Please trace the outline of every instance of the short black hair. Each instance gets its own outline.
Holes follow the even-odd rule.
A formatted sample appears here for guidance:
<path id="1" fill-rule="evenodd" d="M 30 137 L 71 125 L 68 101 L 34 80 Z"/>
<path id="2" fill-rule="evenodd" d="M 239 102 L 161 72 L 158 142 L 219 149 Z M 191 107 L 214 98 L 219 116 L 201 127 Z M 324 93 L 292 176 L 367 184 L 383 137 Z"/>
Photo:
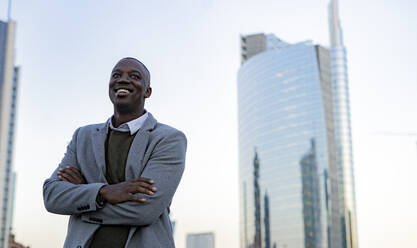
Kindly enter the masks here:
<path id="1" fill-rule="evenodd" d="M 119 61 L 126 59 L 130 59 L 134 60 L 143 66 L 145 70 L 146 75 L 148 80 L 144 82 L 147 84 L 147 87 L 150 87 L 150 73 L 148 69 L 145 65 L 144 63 L 143 63 L 139 60 L 133 57 L 126 57 L 124 58 L 123 58 L 120 60 Z"/>

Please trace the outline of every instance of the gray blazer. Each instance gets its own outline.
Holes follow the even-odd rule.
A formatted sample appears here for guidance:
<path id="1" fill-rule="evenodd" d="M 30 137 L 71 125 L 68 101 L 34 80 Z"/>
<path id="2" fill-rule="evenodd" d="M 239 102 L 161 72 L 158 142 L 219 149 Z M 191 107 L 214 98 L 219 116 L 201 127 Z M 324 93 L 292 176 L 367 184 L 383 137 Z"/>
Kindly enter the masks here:
<path id="1" fill-rule="evenodd" d="M 101 209 L 96 203 L 96 197 L 100 188 L 107 183 L 105 177 L 105 143 L 107 132 L 105 123 L 85 126 L 77 129 L 58 168 L 54 171 L 51 177 L 44 182 L 43 189 L 44 205 L 48 211 L 57 214 L 70 215 L 66 240 L 64 246 L 66 248 L 81 248 L 88 247 L 94 232 L 102 225 L 130 225 L 131 228 L 125 248 L 170 248 L 175 247 L 172 234 L 172 230 L 169 215 L 169 207 L 182 175 L 185 163 L 186 143 L 186 138 L 183 133 L 169 126 L 157 122 L 150 113 L 148 118 L 138 132 L 132 143 L 127 159 L 125 172 L 126 180 L 130 180 L 139 177 L 145 177 L 153 179 L 158 190 L 153 196 L 142 196 L 148 199 L 146 203 L 130 202 L 115 204 L 106 203 Z M 88 184 L 76 185 L 59 180 L 56 173 L 59 169 L 68 165 L 80 169 Z"/>

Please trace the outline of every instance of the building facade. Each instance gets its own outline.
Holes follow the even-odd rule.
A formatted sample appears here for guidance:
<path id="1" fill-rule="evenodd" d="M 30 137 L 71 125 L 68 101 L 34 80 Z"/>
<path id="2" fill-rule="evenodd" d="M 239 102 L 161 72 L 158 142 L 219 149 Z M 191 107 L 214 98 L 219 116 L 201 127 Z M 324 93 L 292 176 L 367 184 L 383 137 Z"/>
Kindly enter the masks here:
<path id="1" fill-rule="evenodd" d="M 17 98 L 17 93 L 19 77 L 19 68 L 15 67 L 14 60 L 15 26 L 17 25 L 12 21 L 4 22 L 0 21 L 0 208 L 1 212 L 0 233 L 0 248 L 8 247 L 8 240 L 11 227 L 13 202 L 13 177 L 13 161 L 14 141 Z"/>
<path id="2" fill-rule="evenodd" d="M 257 34 L 241 37 L 241 66 L 238 73 L 238 101 L 240 213 L 240 248 L 272 247 L 277 248 L 342 248 L 341 214 L 338 187 L 338 178 L 334 131 L 332 87 L 330 65 L 330 51 L 308 41 L 295 44 L 286 43 L 273 35 Z"/>
<path id="3" fill-rule="evenodd" d="M 215 247 L 214 242 L 215 242 L 214 237 L 214 233 L 210 232 L 206 232 L 208 233 L 203 233 L 189 234 L 187 235 L 186 244 L 186 248 L 213 248 Z"/>
<path id="4" fill-rule="evenodd" d="M 332 0 L 329 4 L 329 20 L 330 42 L 332 80 L 334 101 L 333 103 L 334 109 L 336 148 L 339 181 L 341 210 L 342 221 L 343 240 L 344 248 L 358 248 L 356 209 L 355 186 L 351 131 L 351 125 L 350 104 L 346 49 L 343 43 L 343 35 L 339 17 L 338 0 Z"/>
<path id="5" fill-rule="evenodd" d="M 6 247 L 11 248 L 30 248 L 30 246 L 24 246 L 24 245 L 20 243 L 15 240 L 15 237 L 12 233 L 9 238 L 9 245 Z"/>

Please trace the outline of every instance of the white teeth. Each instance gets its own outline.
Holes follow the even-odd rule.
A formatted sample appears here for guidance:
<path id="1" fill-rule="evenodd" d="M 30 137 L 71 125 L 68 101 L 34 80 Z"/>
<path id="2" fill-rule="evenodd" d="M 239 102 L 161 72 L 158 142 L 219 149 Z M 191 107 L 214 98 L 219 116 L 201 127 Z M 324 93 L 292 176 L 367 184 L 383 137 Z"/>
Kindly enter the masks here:
<path id="1" fill-rule="evenodd" d="M 129 91 L 125 89 L 118 89 L 116 92 L 117 94 L 122 93 L 129 93 Z"/>

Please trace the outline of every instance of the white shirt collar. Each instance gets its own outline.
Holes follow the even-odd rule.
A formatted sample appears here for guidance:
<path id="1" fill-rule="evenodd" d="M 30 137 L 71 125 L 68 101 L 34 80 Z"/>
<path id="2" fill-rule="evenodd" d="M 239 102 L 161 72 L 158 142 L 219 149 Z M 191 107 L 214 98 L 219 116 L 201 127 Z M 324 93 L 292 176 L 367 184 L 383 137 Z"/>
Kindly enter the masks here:
<path id="1" fill-rule="evenodd" d="M 126 123 L 121 124 L 120 126 L 116 128 L 116 127 L 113 126 L 112 121 L 113 116 L 108 119 L 107 123 L 107 127 L 111 129 L 115 131 L 124 132 L 130 132 L 131 136 L 132 135 L 138 131 L 141 128 L 148 117 L 148 112 L 144 112 L 146 113 L 137 118 Z"/>

